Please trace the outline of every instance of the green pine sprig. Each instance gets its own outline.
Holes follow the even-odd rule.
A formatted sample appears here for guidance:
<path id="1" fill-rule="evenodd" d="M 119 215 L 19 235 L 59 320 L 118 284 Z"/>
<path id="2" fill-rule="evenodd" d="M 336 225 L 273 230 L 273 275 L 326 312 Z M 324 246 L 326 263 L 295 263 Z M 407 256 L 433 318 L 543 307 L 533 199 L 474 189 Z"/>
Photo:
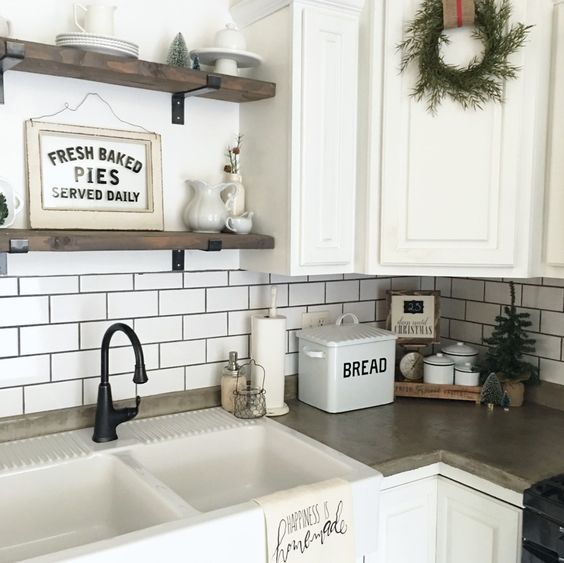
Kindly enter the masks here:
<path id="1" fill-rule="evenodd" d="M 0 194 L 0 226 L 4 225 L 5 221 L 9 214 L 9 211 L 5 195 L 4 194 Z"/>
<path id="2" fill-rule="evenodd" d="M 449 44 L 449 39 L 443 28 L 443 9 L 442 0 L 423 0 L 422 6 L 406 30 L 406 39 L 397 47 L 402 53 L 400 69 L 403 73 L 412 62 L 417 62 L 419 67 L 419 78 L 411 95 L 418 101 L 426 100 L 428 110 L 434 114 L 444 99 L 449 98 L 460 104 L 466 109 L 481 109 L 488 101 L 503 102 L 504 82 L 517 77 L 520 68 L 509 62 L 509 57 L 523 46 L 532 27 L 520 23 L 509 26 L 511 15 L 511 7 L 510 0 L 477 0 L 475 7 L 475 27 L 473 36 L 484 44 L 484 53 L 482 58 L 474 57 L 464 69 L 445 63 L 441 53 L 441 47 Z"/>

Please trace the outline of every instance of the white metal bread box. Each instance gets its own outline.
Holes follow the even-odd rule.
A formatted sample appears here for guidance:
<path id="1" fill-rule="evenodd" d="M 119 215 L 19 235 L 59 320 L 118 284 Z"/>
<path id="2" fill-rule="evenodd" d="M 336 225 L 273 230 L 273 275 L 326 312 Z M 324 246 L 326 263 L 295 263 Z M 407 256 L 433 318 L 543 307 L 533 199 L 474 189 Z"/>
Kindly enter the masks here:
<path id="1" fill-rule="evenodd" d="M 394 399 L 395 347 L 396 335 L 388 331 L 372 325 L 360 324 L 357 317 L 351 313 L 340 316 L 335 325 L 329 325 L 302 330 L 296 334 L 299 339 L 299 400 L 330 413 L 336 413 L 365 408 L 391 403 Z M 346 316 L 353 318 L 353 323 L 342 324 Z"/>

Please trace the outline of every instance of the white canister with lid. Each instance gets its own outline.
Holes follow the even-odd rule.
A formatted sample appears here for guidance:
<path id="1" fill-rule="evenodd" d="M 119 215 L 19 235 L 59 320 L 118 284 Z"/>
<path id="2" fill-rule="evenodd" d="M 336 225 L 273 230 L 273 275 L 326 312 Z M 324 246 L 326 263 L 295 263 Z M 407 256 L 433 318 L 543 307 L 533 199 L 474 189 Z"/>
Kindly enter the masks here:
<path id="1" fill-rule="evenodd" d="M 457 366 L 461 366 L 469 362 L 472 366 L 475 365 L 478 359 L 478 350 L 462 342 L 458 342 L 455 344 L 449 345 L 442 348 L 442 353 L 453 360 Z"/>
<path id="2" fill-rule="evenodd" d="M 454 380 L 454 360 L 441 353 L 436 353 L 438 354 L 424 358 L 424 383 L 435 384 L 443 384 L 452 385 Z"/>
<path id="3" fill-rule="evenodd" d="M 462 365 L 455 365 L 455 384 L 463 386 L 479 386 L 479 372 L 474 370 L 473 364 L 467 362 Z"/>

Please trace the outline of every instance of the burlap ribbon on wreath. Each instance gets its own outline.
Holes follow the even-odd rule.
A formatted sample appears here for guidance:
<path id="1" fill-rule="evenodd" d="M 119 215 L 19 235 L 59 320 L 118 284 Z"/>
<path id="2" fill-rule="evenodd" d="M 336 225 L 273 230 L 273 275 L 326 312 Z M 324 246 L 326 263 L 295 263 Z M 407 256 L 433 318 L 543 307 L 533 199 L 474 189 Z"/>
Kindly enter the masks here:
<path id="1" fill-rule="evenodd" d="M 443 4 L 443 14 L 444 28 L 447 29 L 473 25 L 475 20 L 475 4 L 474 0 L 442 0 Z"/>

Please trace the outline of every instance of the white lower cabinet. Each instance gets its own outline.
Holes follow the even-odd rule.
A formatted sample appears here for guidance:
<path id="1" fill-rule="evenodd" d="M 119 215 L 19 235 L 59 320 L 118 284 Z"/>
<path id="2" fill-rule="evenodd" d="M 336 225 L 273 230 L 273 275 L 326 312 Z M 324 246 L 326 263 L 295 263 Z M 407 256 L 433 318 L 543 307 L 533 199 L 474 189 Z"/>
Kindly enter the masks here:
<path id="1" fill-rule="evenodd" d="M 438 484 L 437 543 L 437 563 L 516 563 L 520 561 L 520 530 L 522 510 L 452 481 L 439 477 Z"/>
<path id="2" fill-rule="evenodd" d="M 446 478 L 434 476 L 382 490 L 378 528 L 378 553 L 365 556 L 364 563 L 519 563 L 521 559 L 520 552 L 522 509 Z"/>
<path id="3" fill-rule="evenodd" d="M 436 517 L 437 501 L 437 478 L 433 477 L 383 491 L 380 501 L 380 517 L 378 530 L 379 550 L 374 559 L 374 563 L 433 563 L 435 558 Z"/>

